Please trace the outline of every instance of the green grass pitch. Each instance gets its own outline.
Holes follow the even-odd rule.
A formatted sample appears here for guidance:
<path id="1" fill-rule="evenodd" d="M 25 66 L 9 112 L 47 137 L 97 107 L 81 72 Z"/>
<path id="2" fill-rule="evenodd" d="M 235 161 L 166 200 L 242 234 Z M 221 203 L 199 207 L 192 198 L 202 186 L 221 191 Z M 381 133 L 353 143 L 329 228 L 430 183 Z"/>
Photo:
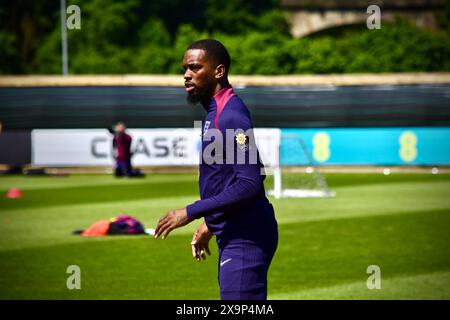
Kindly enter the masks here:
<path id="1" fill-rule="evenodd" d="M 102 238 L 85 238 L 72 235 L 73 230 L 87 227 L 96 220 L 105 219 L 124 213 L 136 216 L 147 227 L 155 227 L 158 218 L 170 209 L 181 207 L 197 199 L 197 174 L 149 174 L 145 179 L 127 180 L 104 175 L 76 175 L 65 177 L 26 177 L 18 176 L 0 177 L 0 299 L 219 299 L 217 279 L 217 249 L 212 241 L 212 256 L 200 264 L 191 257 L 190 242 L 193 230 L 201 223 L 196 221 L 185 227 L 175 230 L 165 241 L 147 236 L 113 236 Z M 327 181 L 338 196 L 330 199 L 271 199 L 276 211 L 280 234 L 279 245 L 269 273 L 269 299 L 450 299 L 450 175 L 412 174 L 326 174 Z M 77 264 L 81 269 L 81 290 L 68 290 L 66 267 Z M 369 265 L 378 265 L 381 270 L 381 290 L 369 290 L 365 284 L 370 275 L 365 272 Z M 19 187 L 23 192 L 23 199 L 6 199 L 4 195 L 10 187 Z"/>

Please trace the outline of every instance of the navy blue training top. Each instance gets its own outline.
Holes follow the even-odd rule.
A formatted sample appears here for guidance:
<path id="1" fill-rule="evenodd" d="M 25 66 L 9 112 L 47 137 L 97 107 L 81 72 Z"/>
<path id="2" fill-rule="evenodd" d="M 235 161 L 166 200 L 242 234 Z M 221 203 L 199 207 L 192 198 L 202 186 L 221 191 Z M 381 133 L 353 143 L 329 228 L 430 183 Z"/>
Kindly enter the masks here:
<path id="1" fill-rule="evenodd" d="M 266 197 L 263 182 L 265 178 L 263 165 L 258 155 L 252 132 L 253 128 L 250 113 L 243 101 L 234 93 L 232 87 L 226 87 L 216 94 L 211 100 L 209 104 L 203 105 L 206 110 L 207 114 L 202 122 L 202 153 L 199 168 L 199 178 L 200 200 L 187 206 L 187 214 L 190 220 L 204 217 L 210 232 L 220 237 L 247 239 L 261 238 L 266 231 L 270 232 L 276 223 L 272 206 Z M 218 133 L 212 129 L 218 129 L 222 135 L 223 143 L 221 150 L 212 151 L 210 144 L 217 139 L 214 135 Z M 227 129 L 234 129 L 236 134 L 227 136 Z M 257 154 L 256 161 L 250 161 L 252 152 Z M 212 163 L 207 158 L 212 156 L 217 160 Z M 226 147 L 228 141 L 232 148 Z M 240 156 L 241 161 L 237 162 Z"/>

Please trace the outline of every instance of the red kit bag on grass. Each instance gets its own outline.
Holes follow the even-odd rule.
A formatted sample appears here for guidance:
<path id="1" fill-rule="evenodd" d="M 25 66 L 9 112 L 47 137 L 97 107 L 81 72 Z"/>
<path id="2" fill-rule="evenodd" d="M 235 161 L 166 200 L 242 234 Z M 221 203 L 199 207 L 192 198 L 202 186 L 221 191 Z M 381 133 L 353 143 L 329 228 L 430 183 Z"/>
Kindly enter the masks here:
<path id="1" fill-rule="evenodd" d="M 109 220 L 102 220 L 98 221 L 91 225 L 88 229 L 84 230 L 80 230 L 74 231 L 74 234 L 79 234 L 82 236 L 94 236 L 117 235 L 128 235 L 145 234 L 145 229 L 143 225 L 140 221 L 133 217 L 128 215 L 120 215 L 116 217 Z"/>
<path id="2" fill-rule="evenodd" d="M 81 233 L 82 236 L 105 236 L 108 232 L 110 226 L 110 222 L 106 220 L 100 220 L 91 225 L 89 228 L 82 232 Z"/>

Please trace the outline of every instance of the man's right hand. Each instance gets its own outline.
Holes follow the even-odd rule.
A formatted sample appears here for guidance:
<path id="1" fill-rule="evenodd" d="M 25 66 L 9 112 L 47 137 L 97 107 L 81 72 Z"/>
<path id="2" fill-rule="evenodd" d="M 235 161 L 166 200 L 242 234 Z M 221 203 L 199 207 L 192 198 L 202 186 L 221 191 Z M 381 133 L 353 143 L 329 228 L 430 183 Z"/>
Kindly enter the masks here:
<path id="1" fill-rule="evenodd" d="M 197 260 L 197 261 L 201 261 L 201 259 L 206 259 L 205 251 L 209 255 L 211 255 L 209 247 L 209 241 L 212 237 L 213 236 L 209 231 L 207 226 L 204 222 L 196 231 L 193 236 L 192 242 L 191 242 L 193 258 Z"/>

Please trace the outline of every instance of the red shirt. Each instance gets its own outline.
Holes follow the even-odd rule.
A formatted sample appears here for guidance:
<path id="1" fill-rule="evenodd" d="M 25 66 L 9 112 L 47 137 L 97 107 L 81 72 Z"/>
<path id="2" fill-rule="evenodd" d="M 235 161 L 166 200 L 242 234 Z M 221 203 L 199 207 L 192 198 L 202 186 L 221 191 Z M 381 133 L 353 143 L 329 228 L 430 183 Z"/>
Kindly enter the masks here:
<path id="1" fill-rule="evenodd" d="M 131 144 L 132 140 L 131 136 L 125 133 L 121 134 L 117 134 L 114 138 L 115 145 L 117 149 L 117 161 L 127 161 L 131 160 Z"/>

